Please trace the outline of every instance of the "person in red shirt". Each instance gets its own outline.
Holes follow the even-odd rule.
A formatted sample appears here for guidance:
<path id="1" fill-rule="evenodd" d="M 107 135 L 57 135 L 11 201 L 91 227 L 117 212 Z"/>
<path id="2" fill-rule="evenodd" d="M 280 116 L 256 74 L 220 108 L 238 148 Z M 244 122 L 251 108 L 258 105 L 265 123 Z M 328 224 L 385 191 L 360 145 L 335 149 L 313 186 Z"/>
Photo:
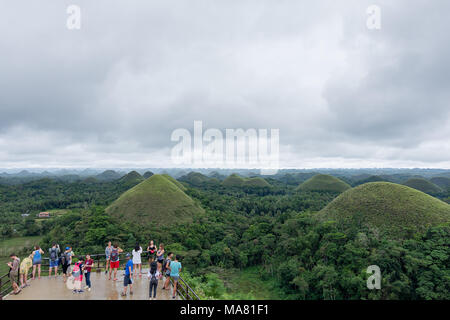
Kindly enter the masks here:
<path id="1" fill-rule="evenodd" d="M 83 269 L 85 272 L 85 277 L 86 283 L 85 290 L 86 288 L 89 292 L 91 289 L 91 282 L 90 278 L 91 272 L 91 268 L 93 267 L 94 263 L 94 261 L 88 253 L 86 256 L 86 258 L 85 263 Z"/>

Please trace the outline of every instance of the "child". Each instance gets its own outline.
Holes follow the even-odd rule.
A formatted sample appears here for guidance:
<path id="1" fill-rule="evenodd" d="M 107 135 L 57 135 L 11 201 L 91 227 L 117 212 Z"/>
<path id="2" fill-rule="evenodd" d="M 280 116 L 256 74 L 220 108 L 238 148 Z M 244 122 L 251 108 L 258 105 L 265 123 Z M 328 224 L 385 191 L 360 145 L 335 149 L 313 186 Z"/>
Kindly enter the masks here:
<path id="1" fill-rule="evenodd" d="M 128 295 L 127 294 L 127 290 L 129 284 L 130 286 L 130 295 L 134 294 L 133 293 L 132 288 L 132 283 L 133 265 L 133 261 L 131 260 L 131 256 L 128 252 L 126 255 L 127 262 L 125 268 L 124 286 L 124 290 L 121 295 L 124 296 Z"/>
<path id="2" fill-rule="evenodd" d="M 72 274 L 74 278 L 74 286 L 73 293 L 81 293 L 84 291 L 80 288 L 82 287 L 83 271 L 82 273 L 83 267 L 83 257 L 80 256 L 78 262 L 76 263 L 75 264 L 73 268 Z"/>
<path id="3" fill-rule="evenodd" d="M 85 289 L 88 289 L 86 290 L 91 291 L 91 282 L 90 278 L 91 274 L 91 269 L 94 263 L 93 259 L 90 258 L 92 257 L 88 254 L 87 253 L 84 268 L 85 274 L 85 278 L 86 284 Z"/>
<path id="4" fill-rule="evenodd" d="M 148 272 L 148 276 L 150 280 L 149 289 L 149 299 L 156 299 L 156 294 L 157 290 L 158 280 L 160 273 L 157 269 L 157 262 L 155 261 L 154 260 L 151 264 L 149 274 Z M 153 297 L 152 296 L 152 290 L 154 290 Z"/>

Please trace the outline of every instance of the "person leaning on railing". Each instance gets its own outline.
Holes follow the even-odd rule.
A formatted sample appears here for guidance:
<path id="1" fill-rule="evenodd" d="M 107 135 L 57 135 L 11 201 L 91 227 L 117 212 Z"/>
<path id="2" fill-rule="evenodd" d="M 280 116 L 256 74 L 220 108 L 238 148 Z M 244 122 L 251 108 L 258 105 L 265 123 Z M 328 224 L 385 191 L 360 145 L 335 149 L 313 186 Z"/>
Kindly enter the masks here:
<path id="1" fill-rule="evenodd" d="M 18 274 L 20 264 L 20 260 L 15 254 L 11 254 L 10 257 L 12 261 L 7 263 L 10 268 L 9 274 L 11 285 L 12 283 L 13 290 L 13 294 L 18 294 L 21 290 L 17 284 Z"/>

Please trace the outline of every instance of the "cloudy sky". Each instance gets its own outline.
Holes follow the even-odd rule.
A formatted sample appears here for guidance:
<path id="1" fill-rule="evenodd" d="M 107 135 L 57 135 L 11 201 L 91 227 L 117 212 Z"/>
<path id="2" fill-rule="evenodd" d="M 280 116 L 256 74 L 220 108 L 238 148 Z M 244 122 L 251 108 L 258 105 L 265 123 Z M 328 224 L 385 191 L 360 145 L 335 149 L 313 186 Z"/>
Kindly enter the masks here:
<path id="1" fill-rule="evenodd" d="M 380 0 L 376 1 L 355 0 L 337 1 L 264 0 L 116 1 L 110 0 L 14 1 L 0 0 L 0 168 L 37 167 L 171 167 L 172 133 L 177 127 L 192 130 L 194 120 L 202 120 L 204 128 L 280 129 L 280 166 L 285 167 L 433 167 L 450 168 L 450 80 L 449 1 Z M 69 14 L 65 11 L 73 3 L 81 8 L 81 30 L 69 30 L 66 25 Z M 367 29 L 367 9 L 373 3 L 381 8 L 381 30 Z"/>

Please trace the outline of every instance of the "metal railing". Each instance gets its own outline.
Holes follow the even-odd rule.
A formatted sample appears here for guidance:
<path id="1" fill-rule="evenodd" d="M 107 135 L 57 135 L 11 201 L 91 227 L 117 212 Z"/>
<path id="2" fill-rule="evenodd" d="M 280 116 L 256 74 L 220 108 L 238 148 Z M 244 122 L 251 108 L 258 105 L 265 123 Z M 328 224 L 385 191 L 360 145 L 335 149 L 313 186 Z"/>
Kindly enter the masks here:
<path id="1" fill-rule="evenodd" d="M 199 296 L 195 292 L 180 276 L 179 278 L 177 288 L 177 292 L 180 297 L 184 300 L 200 300 Z M 0 277 L 0 301 L 13 290 L 10 278 L 8 272 Z M 93 268 L 92 266 L 91 272 L 100 272 L 105 271 L 106 267 L 106 258 L 105 254 L 93 254 L 89 256 L 94 260 Z M 49 274 L 49 266 L 50 268 L 49 258 L 42 258 L 44 263 L 41 264 L 41 275 Z M 143 255 L 142 259 L 142 265 L 149 264 L 148 259 L 146 263 L 144 263 L 146 258 L 144 255 L 148 252 L 143 250 L 142 255 Z M 123 267 L 126 260 L 122 259 L 121 261 L 119 258 L 119 267 Z M 32 267 L 28 271 L 27 276 L 28 282 L 32 273 Z M 20 287 L 20 269 L 17 278 L 17 283 Z M 60 264 L 58 267 L 58 275 L 62 273 L 62 269 Z M 127 252 L 123 252 L 118 255 L 123 257 Z M 172 277 L 169 281 L 174 285 Z M 75 257 L 73 262 L 78 261 Z M 38 271 L 36 267 L 36 274 Z"/>

